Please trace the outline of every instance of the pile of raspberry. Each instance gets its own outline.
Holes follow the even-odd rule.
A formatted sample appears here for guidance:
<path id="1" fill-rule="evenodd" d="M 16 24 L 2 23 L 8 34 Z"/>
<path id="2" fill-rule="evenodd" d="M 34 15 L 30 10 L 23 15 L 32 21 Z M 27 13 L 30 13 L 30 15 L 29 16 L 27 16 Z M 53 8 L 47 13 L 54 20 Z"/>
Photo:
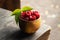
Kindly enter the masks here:
<path id="1" fill-rule="evenodd" d="M 40 15 L 38 11 L 25 11 L 21 13 L 21 18 L 28 21 L 32 21 L 37 19 L 41 16 Z"/>

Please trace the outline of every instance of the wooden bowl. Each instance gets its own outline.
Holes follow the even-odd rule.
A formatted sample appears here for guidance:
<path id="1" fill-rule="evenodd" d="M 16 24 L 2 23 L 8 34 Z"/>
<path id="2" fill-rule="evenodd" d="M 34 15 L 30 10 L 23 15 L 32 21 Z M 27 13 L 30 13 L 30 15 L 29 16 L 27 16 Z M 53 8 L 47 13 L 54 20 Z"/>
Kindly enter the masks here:
<path id="1" fill-rule="evenodd" d="M 19 19 L 19 26 L 21 30 L 25 33 L 30 34 L 35 33 L 39 28 L 41 24 L 40 25 L 41 21 L 40 20 L 42 19 L 39 18 L 33 21 L 27 21 L 20 18 Z"/>

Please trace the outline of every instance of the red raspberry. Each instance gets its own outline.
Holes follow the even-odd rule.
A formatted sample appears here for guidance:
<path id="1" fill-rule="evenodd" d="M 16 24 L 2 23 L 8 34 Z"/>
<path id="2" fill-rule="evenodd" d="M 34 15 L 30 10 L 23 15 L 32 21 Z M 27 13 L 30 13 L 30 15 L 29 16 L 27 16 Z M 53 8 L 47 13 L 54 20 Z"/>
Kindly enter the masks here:
<path id="1" fill-rule="evenodd" d="M 31 15 L 31 11 L 26 11 L 26 16 L 30 16 Z"/>
<path id="2" fill-rule="evenodd" d="M 33 15 L 34 11 L 31 11 L 31 15 Z"/>
<path id="3" fill-rule="evenodd" d="M 36 19 L 36 16 L 35 15 L 31 15 L 30 18 L 31 21 Z"/>
<path id="4" fill-rule="evenodd" d="M 25 17 L 26 13 L 27 12 L 22 12 L 21 16 Z"/>
<path id="5" fill-rule="evenodd" d="M 33 13 L 36 17 L 37 20 L 40 16 L 38 12 L 39 11 L 34 11 Z"/>
<path id="6" fill-rule="evenodd" d="M 29 17 L 25 17 L 24 19 L 28 21 L 29 19 Z"/>
<path id="7" fill-rule="evenodd" d="M 22 19 L 25 19 L 23 18 L 25 17 L 21 16 Z"/>
<path id="8" fill-rule="evenodd" d="M 38 13 L 35 13 L 36 18 L 38 19 L 40 16 Z"/>
<path id="9" fill-rule="evenodd" d="M 38 13 L 38 11 L 33 11 L 33 13 Z"/>

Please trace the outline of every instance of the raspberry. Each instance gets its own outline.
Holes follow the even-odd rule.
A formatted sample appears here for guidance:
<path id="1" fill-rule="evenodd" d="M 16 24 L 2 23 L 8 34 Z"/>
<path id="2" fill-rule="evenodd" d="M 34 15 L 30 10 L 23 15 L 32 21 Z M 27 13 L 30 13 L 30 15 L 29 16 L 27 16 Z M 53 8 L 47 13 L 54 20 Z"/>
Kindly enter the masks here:
<path id="1" fill-rule="evenodd" d="M 21 16 L 23 16 L 23 18 L 26 14 L 26 12 L 22 12 Z"/>
<path id="2" fill-rule="evenodd" d="M 24 16 L 22 16 L 20 17 L 24 19 Z"/>
<path id="3" fill-rule="evenodd" d="M 26 16 L 30 16 L 31 15 L 31 11 L 26 11 Z"/>
<path id="4" fill-rule="evenodd" d="M 36 19 L 36 16 L 35 15 L 31 15 L 30 18 L 31 21 Z"/>
<path id="5" fill-rule="evenodd" d="M 37 13 L 34 13 L 37 19 L 38 18 L 41 16 Z"/>
<path id="6" fill-rule="evenodd" d="M 33 11 L 33 13 L 36 17 L 37 20 L 40 16 L 38 12 L 39 11 Z"/>
<path id="7" fill-rule="evenodd" d="M 34 11 L 31 11 L 31 15 L 33 15 Z"/>
<path id="8" fill-rule="evenodd" d="M 25 17 L 24 19 L 28 21 L 29 19 L 29 17 Z"/>
<path id="9" fill-rule="evenodd" d="M 38 13 L 38 11 L 33 11 L 33 13 Z"/>

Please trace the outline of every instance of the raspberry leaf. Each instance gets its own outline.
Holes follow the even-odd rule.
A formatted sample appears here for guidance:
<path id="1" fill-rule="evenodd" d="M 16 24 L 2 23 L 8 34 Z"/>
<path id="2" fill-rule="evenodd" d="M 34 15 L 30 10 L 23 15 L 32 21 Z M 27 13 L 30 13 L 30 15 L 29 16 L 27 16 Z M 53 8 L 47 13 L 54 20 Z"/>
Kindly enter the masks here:
<path id="1" fill-rule="evenodd" d="M 11 16 L 16 15 L 22 12 L 21 11 L 20 9 L 17 9 L 13 11 Z"/>
<path id="2" fill-rule="evenodd" d="M 13 11 L 11 16 L 15 16 L 16 25 L 19 21 L 19 17 L 21 14 L 21 10 L 19 9 L 17 9 Z"/>
<path id="3" fill-rule="evenodd" d="M 15 17 L 16 25 L 19 21 L 19 16 L 15 15 Z"/>
<path id="4" fill-rule="evenodd" d="M 24 6 L 21 10 L 22 11 L 26 11 L 34 9 L 28 6 Z"/>

